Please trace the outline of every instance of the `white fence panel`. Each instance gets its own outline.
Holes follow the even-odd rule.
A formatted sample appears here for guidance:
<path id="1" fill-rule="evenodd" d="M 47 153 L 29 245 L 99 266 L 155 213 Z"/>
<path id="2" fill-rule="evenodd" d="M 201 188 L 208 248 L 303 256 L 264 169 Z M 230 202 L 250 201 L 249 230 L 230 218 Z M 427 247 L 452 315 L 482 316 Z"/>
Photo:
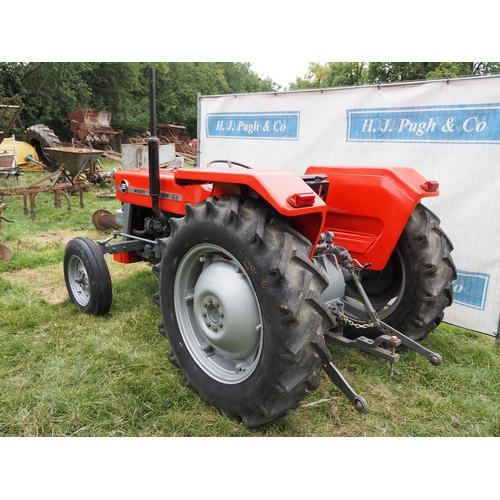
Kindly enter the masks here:
<path id="1" fill-rule="evenodd" d="M 492 335 L 498 333 L 500 310 L 500 237 L 499 233 L 500 207 L 500 77 L 482 77 L 408 83 L 404 84 L 340 88 L 306 91 L 216 96 L 199 96 L 199 163 L 202 167 L 212 160 L 228 159 L 266 170 L 292 170 L 301 174 L 311 165 L 411 166 L 430 180 L 439 180 L 441 196 L 424 200 L 425 204 L 439 216 L 455 247 L 453 257 L 460 273 L 454 285 L 455 297 L 453 306 L 446 311 L 445 319 L 449 323 Z"/>

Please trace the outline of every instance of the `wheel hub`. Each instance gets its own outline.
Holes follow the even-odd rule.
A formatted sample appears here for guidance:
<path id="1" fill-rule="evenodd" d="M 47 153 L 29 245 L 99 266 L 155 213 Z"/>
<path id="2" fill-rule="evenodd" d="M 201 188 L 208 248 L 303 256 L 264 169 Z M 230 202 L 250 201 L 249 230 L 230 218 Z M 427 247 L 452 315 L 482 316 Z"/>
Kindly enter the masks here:
<path id="1" fill-rule="evenodd" d="M 69 260 L 68 264 L 69 284 L 72 289 L 79 304 L 85 306 L 90 300 L 88 275 L 82 262 L 76 255 L 72 255 Z"/>
<path id="2" fill-rule="evenodd" d="M 218 300 L 214 299 L 210 294 L 202 303 L 202 317 L 206 319 L 206 325 L 214 331 L 218 331 L 218 328 L 223 328 L 222 318 L 224 317 L 224 313 Z"/>
<path id="3" fill-rule="evenodd" d="M 242 359 L 249 355 L 256 347 L 260 338 L 258 326 L 260 322 L 258 312 L 251 287 L 233 262 L 225 260 L 217 260 L 206 267 L 200 275 L 194 291 L 194 309 L 198 327 L 208 342 L 221 353 L 232 359 Z"/>
<path id="4" fill-rule="evenodd" d="M 259 303 L 249 277 L 240 264 L 230 253 L 218 246 L 204 242 L 192 248 L 184 256 L 178 266 L 175 281 L 175 308 L 178 325 L 185 345 L 199 367 L 215 380 L 227 384 L 237 384 L 249 377 L 258 365 L 262 348 L 263 328 Z"/>
<path id="5" fill-rule="evenodd" d="M 79 268 L 77 278 L 76 277 L 75 281 L 83 290 L 87 290 L 88 288 L 88 281 L 87 276 L 84 270 Z"/>

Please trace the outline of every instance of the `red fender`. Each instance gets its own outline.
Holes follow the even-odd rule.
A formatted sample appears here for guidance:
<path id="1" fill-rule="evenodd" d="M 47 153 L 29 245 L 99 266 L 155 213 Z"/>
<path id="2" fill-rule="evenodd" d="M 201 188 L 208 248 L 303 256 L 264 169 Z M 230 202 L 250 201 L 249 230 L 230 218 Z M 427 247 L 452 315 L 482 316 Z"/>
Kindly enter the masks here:
<path id="1" fill-rule="evenodd" d="M 320 174 L 327 175 L 330 184 L 327 199 L 327 212 L 324 231 L 333 231 L 335 244 L 345 248 L 362 264 L 372 263 L 371 270 L 382 270 L 388 261 L 411 214 L 420 200 L 425 197 L 439 196 L 437 181 L 428 181 L 413 169 L 404 167 L 328 167 L 312 166 L 307 169 L 306 174 Z"/>
<path id="2" fill-rule="evenodd" d="M 326 203 L 302 180 L 301 176 L 289 171 L 265 171 L 250 169 L 208 168 L 196 168 L 194 169 L 178 169 L 175 173 L 175 181 L 179 186 L 192 185 L 199 183 L 209 183 L 213 184 L 212 194 L 217 197 L 226 194 L 232 194 L 249 197 L 258 196 L 265 200 L 279 213 L 289 218 L 291 227 L 301 233 L 315 245 L 322 231 L 326 213 Z M 299 207 L 291 205 L 290 198 L 297 194 L 313 194 L 313 201 L 308 205 Z"/>
<path id="3" fill-rule="evenodd" d="M 281 214 L 289 218 L 292 227 L 316 244 L 321 232 L 333 231 L 335 244 L 347 248 L 353 257 L 363 264 L 371 263 L 371 270 L 381 270 L 385 267 L 412 212 L 419 201 L 424 197 L 438 196 L 437 183 L 428 181 L 411 168 L 397 167 L 354 167 L 310 166 L 305 175 L 326 175 L 330 184 L 325 205 L 321 198 L 316 195 L 312 205 L 297 208 L 290 204 L 290 195 L 313 193 L 312 189 L 294 172 L 206 168 L 184 169 L 160 171 L 160 190 L 162 194 L 159 203 L 161 209 L 167 212 L 185 214 L 185 204 L 197 204 L 211 195 L 233 194 L 248 197 L 257 196 L 264 199 Z M 141 206 L 152 206 L 149 194 L 149 176 L 146 168 L 115 172 L 117 196 L 120 201 Z"/>
<path id="4" fill-rule="evenodd" d="M 291 227 L 298 231 L 315 244 L 321 234 L 326 214 L 326 204 L 298 175 L 292 172 L 248 170 L 223 168 L 185 168 L 174 171 L 160 170 L 160 193 L 159 208 L 165 212 L 185 214 L 185 204 L 196 205 L 210 196 L 233 195 L 249 197 L 261 197 L 280 214 L 289 218 Z M 115 172 L 116 196 L 120 201 L 138 206 L 151 207 L 152 203 L 149 191 L 149 173 L 146 168 L 119 171 Z M 312 202 L 301 207 L 293 206 L 288 199 L 298 194 L 312 195 Z"/>

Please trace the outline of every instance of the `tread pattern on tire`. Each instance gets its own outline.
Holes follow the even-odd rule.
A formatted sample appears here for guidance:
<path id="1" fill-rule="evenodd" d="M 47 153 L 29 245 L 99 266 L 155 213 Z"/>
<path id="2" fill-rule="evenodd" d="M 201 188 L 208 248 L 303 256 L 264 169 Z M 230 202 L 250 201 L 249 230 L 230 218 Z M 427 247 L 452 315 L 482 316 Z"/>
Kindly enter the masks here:
<path id="1" fill-rule="evenodd" d="M 24 140 L 33 146 L 37 152 L 40 161 L 45 164 L 50 172 L 55 172 L 59 167 L 59 162 L 49 153 L 45 151 L 45 148 L 58 147 L 62 147 L 62 143 L 54 132 L 50 128 L 43 124 L 37 124 L 28 128 L 25 132 Z"/>
<path id="2" fill-rule="evenodd" d="M 310 390 L 318 387 L 316 371 L 321 365 L 329 361 L 331 356 L 324 340 L 324 333 L 330 327 L 332 319 L 320 296 L 327 285 L 325 277 L 308 258 L 311 250 L 311 243 L 278 219 L 270 217 L 265 208 L 248 200 L 244 201 L 237 197 L 221 197 L 220 199 L 210 198 L 195 207 L 187 205 L 185 218 L 171 220 L 171 236 L 159 241 L 162 252 L 161 262 L 153 268 L 161 284 L 155 298 L 162 310 L 162 322 L 159 326 L 159 332 L 170 340 L 171 348 L 169 360 L 182 369 L 184 383 L 196 389 L 203 400 L 215 406 L 228 417 L 241 419 L 247 427 L 260 426 L 284 416 L 291 409 L 297 407 Z M 215 244 L 225 248 L 237 258 L 249 276 L 260 303 L 264 324 L 264 336 L 262 353 L 258 366 L 248 379 L 234 385 L 226 385 L 213 380 L 197 366 L 184 345 L 175 316 L 172 292 L 176 268 L 183 254 L 191 247 L 201 241 Z"/>
<path id="3" fill-rule="evenodd" d="M 416 341 L 423 340 L 440 324 L 444 316 L 444 310 L 453 303 L 452 283 L 457 277 L 456 269 L 451 254 L 453 246 L 450 240 L 440 226 L 440 219 L 426 207 L 419 203 L 411 215 L 404 229 L 397 246 L 403 258 L 407 276 L 403 299 L 393 313 L 382 320 Z M 354 337 L 360 335 L 360 330 L 347 326 L 344 330 L 347 336 Z M 379 334 L 375 328 L 362 330 L 364 336 L 373 338 Z"/>
<path id="4" fill-rule="evenodd" d="M 81 310 L 88 314 L 98 316 L 108 314 L 112 303 L 112 283 L 108 268 L 104 258 L 100 250 L 92 239 L 83 237 L 77 237 L 69 242 L 65 248 L 64 259 L 64 271 L 66 286 L 72 302 L 78 304 Z M 74 296 L 69 281 L 67 270 L 68 259 L 73 255 L 77 256 L 82 262 L 86 270 L 89 279 L 90 295 L 89 303 L 85 306 L 80 305 Z"/>

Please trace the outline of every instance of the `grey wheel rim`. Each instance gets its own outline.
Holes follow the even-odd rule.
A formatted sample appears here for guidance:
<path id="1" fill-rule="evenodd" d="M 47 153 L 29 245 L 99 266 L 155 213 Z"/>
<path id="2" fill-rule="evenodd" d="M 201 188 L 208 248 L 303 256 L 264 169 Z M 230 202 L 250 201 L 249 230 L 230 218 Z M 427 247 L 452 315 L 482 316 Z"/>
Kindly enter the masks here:
<path id="1" fill-rule="evenodd" d="M 392 315 L 400 305 L 407 285 L 407 276 L 403 258 L 400 250 L 396 248 L 393 264 L 395 278 L 385 276 L 386 271 L 383 271 L 384 274 L 379 274 L 379 278 L 371 284 L 362 274 L 362 284 L 368 296 L 380 319 L 384 320 Z M 352 284 L 348 284 L 344 298 L 346 316 L 357 321 L 369 322 L 370 320 L 362 303 L 361 298 Z M 387 286 L 379 281 L 388 279 Z"/>
<path id="2" fill-rule="evenodd" d="M 88 274 L 83 262 L 75 255 L 71 255 L 68 260 L 67 269 L 68 282 L 74 297 L 78 304 L 84 307 L 90 302 L 90 288 Z"/>
<path id="3" fill-rule="evenodd" d="M 179 264 L 174 283 L 174 300 L 176 317 L 182 337 L 189 352 L 201 369 L 212 378 L 224 384 L 237 384 L 248 378 L 256 369 L 261 355 L 263 334 L 262 316 L 257 297 L 247 274 L 235 257 L 221 247 L 211 244 L 201 244 L 193 247 L 186 253 Z"/>
<path id="4" fill-rule="evenodd" d="M 397 257 L 396 261 L 397 273 L 396 285 L 392 291 L 392 293 L 385 294 L 381 292 L 372 297 L 370 291 L 367 292 L 371 298 L 372 305 L 374 306 L 377 311 L 379 318 L 382 320 L 393 314 L 398 307 L 403 298 L 404 292 L 407 285 L 407 279 L 403 256 L 399 248 L 396 247 L 396 253 Z M 366 282 L 362 280 L 363 285 L 365 285 L 365 290 L 367 289 Z"/>

